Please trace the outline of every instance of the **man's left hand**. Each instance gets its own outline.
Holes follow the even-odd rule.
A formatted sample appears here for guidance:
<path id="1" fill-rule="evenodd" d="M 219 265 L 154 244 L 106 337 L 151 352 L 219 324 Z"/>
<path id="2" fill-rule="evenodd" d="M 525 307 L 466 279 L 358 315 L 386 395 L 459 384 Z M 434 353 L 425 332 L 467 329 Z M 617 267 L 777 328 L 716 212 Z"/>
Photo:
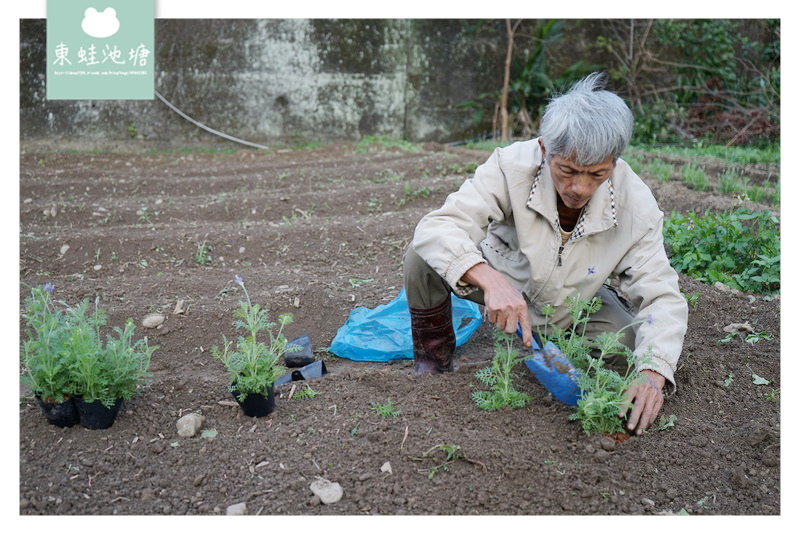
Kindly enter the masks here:
<path id="1" fill-rule="evenodd" d="M 627 427 L 629 431 L 634 431 L 638 436 L 654 422 L 664 402 L 662 391 L 666 380 L 664 376 L 652 370 L 645 369 L 640 372 L 640 378 L 635 381 L 626 392 L 625 396 L 628 401 L 633 404 L 628 418 Z M 619 413 L 619 418 L 624 418 L 629 408 L 625 407 Z"/>

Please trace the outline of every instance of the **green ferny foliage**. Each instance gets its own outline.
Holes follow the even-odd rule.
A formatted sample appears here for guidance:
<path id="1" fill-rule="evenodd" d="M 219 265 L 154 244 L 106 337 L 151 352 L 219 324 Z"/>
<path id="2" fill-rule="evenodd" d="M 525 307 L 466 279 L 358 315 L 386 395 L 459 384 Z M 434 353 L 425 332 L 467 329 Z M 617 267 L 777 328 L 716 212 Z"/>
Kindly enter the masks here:
<path id="1" fill-rule="evenodd" d="M 231 390 L 240 392 L 240 400 L 244 401 L 249 393 L 266 394 L 269 385 L 285 373 L 286 368 L 277 364 L 279 359 L 284 353 L 302 350 L 300 345 L 289 344 L 282 332 L 284 327 L 293 321 L 293 316 L 289 313 L 279 315 L 277 323 L 269 321 L 268 312 L 257 304 L 252 304 L 243 281 L 240 277 L 236 276 L 235 282 L 241 286 L 246 297 L 246 301 L 239 301 L 239 308 L 233 311 L 234 321 L 233 325 L 238 329 L 244 330 L 248 335 L 238 337 L 236 346 L 223 335 L 222 351 L 216 346 L 211 347 L 211 355 L 223 362 L 232 379 Z M 258 335 L 265 331 L 268 342 L 261 342 Z M 278 331 L 274 332 L 275 326 L 279 326 Z"/>
<path id="2" fill-rule="evenodd" d="M 60 402 L 67 396 L 80 396 L 87 402 L 99 401 L 110 407 L 118 399 L 130 399 L 138 390 L 138 386 L 149 378 L 148 370 L 152 353 L 158 348 L 149 346 L 146 338 L 133 342 L 135 327 L 132 319 L 127 320 L 124 328 L 114 327 L 103 344 L 99 329 L 106 324 L 106 313 L 95 301 L 94 311 L 90 312 L 88 299 L 72 308 L 62 301 L 63 309 L 57 309 L 51 298 L 52 285 L 33 288 L 27 303 L 27 312 L 23 315 L 29 327 L 28 338 L 23 345 L 23 361 L 25 372 L 22 378 L 33 390 L 36 395 L 51 401 Z"/>
<path id="3" fill-rule="evenodd" d="M 385 418 L 396 417 L 403 413 L 397 409 L 391 398 L 387 398 L 386 403 L 372 402 L 371 409 L 377 414 Z"/>
<path id="4" fill-rule="evenodd" d="M 25 370 L 21 381 L 33 390 L 34 394 L 48 401 L 59 403 L 64 402 L 65 396 L 72 393 L 76 388 L 70 370 L 71 360 L 68 353 L 64 348 L 70 336 L 70 326 L 67 315 L 62 309 L 56 309 L 51 298 L 52 285 L 31 288 L 31 295 L 26 298 L 26 311 L 22 315 L 27 326 L 26 333 L 27 337 L 22 347 L 22 362 Z"/>
<path id="5" fill-rule="evenodd" d="M 485 410 L 495 410 L 507 406 L 515 408 L 523 407 L 532 399 L 529 395 L 516 390 L 513 385 L 514 367 L 525 360 L 513 346 L 514 337 L 497 328 L 494 332 L 495 338 L 495 354 L 491 366 L 478 370 L 474 376 L 490 389 L 472 392 L 472 398 L 478 407 Z"/>
<path id="6" fill-rule="evenodd" d="M 580 422 L 583 429 L 587 434 L 600 433 L 614 434 L 624 431 L 623 421 L 618 415 L 623 408 L 631 406 L 624 396 L 626 392 L 641 375 L 634 369 L 636 361 L 630 349 L 620 342 L 625 328 L 615 332 L 607 332 L 599 335 L 592 342 L 585 337 L 585 328 L 592 315 L 602 307 L 602 301 L 597 297 L 585 300 L 578 296 L 567 298 L 572 322 L 572 326 L 565 331 L 552 325 L 548 333 L 547 322 L 543 330 L 538 330 L 543 343 L 550 341 L 556 344 L 577 370 L 581 392 L 575 411 L 569 418 Z M 610 368 L 605 368 L 607 358 L 623 356 L 627 366 L 622 374 Z M 546 318 L 552 314 L 552 308 L 542 308 Z M 648 319 L 635 322 L 625 327 L 631 327 L 639 323 L 652 321 Z M 594 274 L 590 268 L 589 275 Z"/>
<path id="7" fill-rule="evenodd" d="M 293 396 L 296 399 L 301 400 L 308 399 L 312 399 L 321 393 L 313 390 L 310 386 L 306 385 L 304 388 Z"/>
<path id="8" fill-rule="evenodd" d="M 590 345 L 600 353 L 595 357 L 589 356 L 584 359 L 586 365 L 576 366 L 580 375 L 579 384 L 581 395 L 577 404 L 576 412 L 570 415 L 570 419 L 579 421 L 586 434 L 600 433 L 614 434 L 624 431 L 623 420 L 618 416 L 621 410 L 632 406 L 625 396 L 626 391 L 642 376 L 634 369 L 636 361 L 631 351 L 620 342 L 622 331 L 612 333 L 608 332 L 600 334 Z M 628 366 L 622 374 L 605 366 L 607 357 L 623 354 Z"/>

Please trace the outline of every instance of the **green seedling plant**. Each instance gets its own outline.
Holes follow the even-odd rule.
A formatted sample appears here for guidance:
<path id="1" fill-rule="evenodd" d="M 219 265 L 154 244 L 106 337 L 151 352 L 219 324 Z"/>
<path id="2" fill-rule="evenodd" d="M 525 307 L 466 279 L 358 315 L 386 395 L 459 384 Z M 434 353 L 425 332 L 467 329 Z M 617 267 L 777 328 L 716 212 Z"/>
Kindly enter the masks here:
<path id="1" fill-rule="evenodd" d="M 230 391 L 238 391 L 241 401 L 245 400 L 248 394 L 267 394 L 269 386 L 286 372 L 286 368 L 278 364 L 278 360 L 284 353 L 302 350 L 302 346 L 289 343 L 283 333 L 284 327 L 293 321 L 293 314 L 286 313 L 279 316 L 277 323 L 269 321 L 268 312 L 257 304 L 252 303 L 242 278 L 237 275 L 234 280 L 243 290 L 246 300 L 239 300 L 239 308 L 233 311 L 235 327 L 247 333 L 243 336 L 239 336 L 235 346 L 223 335 L 222 350 L 217 346 L 212 346 L 211 355 L 221 361 L 228 371 L 232 380 Z M 259 340 L 259 336 L 266 332 L 266 342 Z M 279 330 L 274 331 L 277 325 Z"/>
<path id="2" fill-rule="evenodd" d="M 667 430 L 667 429 L 675 427 L 675 423 L 677 419 L 677 416 L 671 413 L 668 418 L 664 415 L 660 415 L 658 423 L 656 430 L 661 431 Z"/>
<path id="3" fill-rule="evenodd" d="M 602 305 L 601 299 L 596 297 L 586 300 L 578 296 L 569 296 L 566 301 L 569 307 L 572 324 L 570 329 L 562 330 L 556 327 L 552 327 L 552 334 L 548 339 L 545 328 L 543 340 L 546 344 L 546 339 L 555 343 L 579 371 L 587 371 L 590 360 L 591 346 L 586 339 L 585 334 L 586 327 L 592 314 L 596 313 Z M 589 268 L 589 274 L 594 274 L 593 269 Z"/>
<path id="4" fill-rule="evenodd" d="M 206 241 L 203 241 L 198 247 L 194 256 L 194 260 L 197 264 L 205 266 L 211 264 L 212 260 L 210 253 L 212 251 L 212 247 L 208 245 Z"/>
<path id="5" fill-rule="evenodd" d="M 688 294 L 682 293 L 682 296 L 686 299 L 689 306 L 694 310 L 697 308 L 701 295 L 700 293 L 694 293 Z"/>
<path id="6" fill-rule="evenodd" d="M 302 390 L 294 394 L 293 398 L 300 400 L 308 399 L 312 399 L 321 393 L 313 390 L 310 386 L 306 385 Z"/>
<path id="7" fill-rule="evenodd" d="M 413 201 L 418 198 L 422 197 L 425 198 L 429 197 L 432 191 L 429 187 L 425 186 L 415 190 L 412 190 L 409 183 L 406 182 L 403 196 L 398 200 L 397 200 L 395 205 L 402 206 Z"/>
<path id="8" fill-rule="evenodd" d="M 67 315 L 63 310 L 55 308 L 51 295 L 54 288 L 52 284 L 48 283 L 43 286 L 32 287 L 30 296 L 26 297 L 26 310 L 22 315 L 27 327 L 26 332 L 27 338 L 22 345 L 22 360 L 24 371 L 22 378 L 22 383 L 31 388 L 34 394 L 49 403 L 62 403 L 76 388 L 70 371 L 71 359 L 67 356 L 68 352 L 63 349 L 69 335 L 70 326 Z"/>
<path id="9" fill-rule="evenodd" d="M 734 169 L 727 169 L 721 173 L 719 178 L 720 182 L 720 191 L 722 194 L 733 195 L 746 193 L 749 186 L 749 178 L 740 175 L 738 171 Z"/>
<path id="10" fill-rule="evenodd" d="M 773 388 L 770 392 L 765 394 L 764 396 L 766 400 L 770 402 L 777 403 L 779 395 L 780 395 L 780 389 L 777 389 Z"/>
<path id="11" fill-rule="evenodd" d="M 728 343 L 737 338 L 741 338 L 743 342 L 750 344 L 755 344 L 762 340 L 772 340 L 774 336 L 770 333 L 765 331 L 755 331 L 749 332 L 743 335 L 738 331 L 731 331 L 722 338 L 717 340 L 717 343 Z"/>
<path id="12" fill-rule="evenodd" d="M 371 403 L 371 409 L 377 414 L 385 418 L 396 417 L 403 413 L 397 409 L 396 410 L 396 405 L 391 398 L 387 398 L 386 403 L 374 402 Z"/>
<path id="13" fill-rule="evenodd" d="M 433 479 L 438 472 L 449 470 L 448 466 L 459 460 L 482 466 L 484 470 L 488 470 L 484 463 L 469 458 L 465 455 L 461 446 L 457 445 L 440 444 L 430 448 L 419 457 L 406 456 L 410 459 L 416 461 L 427 461 L 429 460 L 434 462 L 434 466 L 429 469 L 424 469 L 420 471 L 427 474 L 428 479 Z"/>
<path id="14" fill-rule="evenodd" d="M 723 380 L 722 384 L 724 387 L 728 387 L 732 384 L 734 379 L 734 375 L 732 371 L 727 374 L 727 377 Z"/>
<path id="15" fill-rule="evenodd" d="M 654 323 L 652 317 L 632 323 L 616 332 L 604 332 L 591 341 L 585 336 L 586 327 L 592 315 L 601 309 L 602 302 L 599 298 L 583 299 L 579 295 L 567 298 L 572 324 L 566 331 L 553 325 L 548 328 L 547 320 L 553 311 L 552 306 L 543 306 L 541 311 L 545 318 L 544 328 L 538 331 L 543 344 L 549 341 L 555 343 L 577 370 L 579 377 L 578 383 L 582 393 L 575 409 L 568 419 L 580 421 L 583 431 L 588 434 L 603 433 L 611 435 L 624 432 L 623 420 L 618 416 L 623 409 L 631 406 L 624 393 L 642 376 L 635 370 L 637 361 L 630 349 L 621 342 L 625 329 L 644 322 Z M 624 359 L 626 367 L 622 373 L 606 366 L 606 359 Z M 587 274 L 594 275 L 594 269 L 590 267 Z"/>
<path id="16" fill-rule="evenodd" d="M 23 345 L 24 382 L 30 386 L 35 394 L 47 400 L 59 403 L 69 396 L 81 397 L 86 402 L 99 401 L 109 407 L 119 399 L 129 400 L 150 377 L 148 371 L 152 354 L 158 347 L 149 345 L 146 337 L 134 342 L 135 325 L 132 319 L 128 318 L 123 328 L 114 327 L 104 343 L 99 330 L 107 321 L 106 311 L 99 307 L 99 298 L 95 300 L 94 310 L 90 310 L 89 300 L 84 300 L 72 308 L 62 301 L 62 309 L 57 308 L 51 298 L 52 284 L 32 289 L 31 296 L 27 301 L 27 312 L 23 315 L 29 327 L 28 338 Z"/>
<path id="17" fill-rule="evenodd" d="M 578 420 L 586 434 L 603 433 L 611 435 L 624 432 L 623 420 L 617 415 L 622 411 L 632 406 L 624 394 L 637 380 L 642 378 L 635 368 L 636 361 L 630 349 L 621 343 L 622 331 L 614 332 L 606 332 L 599 335 L 591 344 L 599 352 L 599 356 L 586 358 L 586 369 L 578 368 L 581 396 L 578 400 L 576 411 L 568 418 Z M 620 355 L 624 356 L 627 365 L 623 374 L 605 367 L 605 359 Z"/>
<path id="18" fill-rule="evenodd" d="M 671 179 L 673 169 L 673 165 L 661 159 L 653 159 L 648 165 L 647 172 L 660 182 L 665 182 Z"/>
<path id="19" fill-rule="evenodd" d="M 519 355 L 519 350 L 513 346 L 514 337 L 499 329 L 494 329 L 495 343 L 495 355 L 490 366 L 480 369 L 474 375 L 480 382 L 489 387 L 489 390 L 475 390 L 471 395 L 473 400 L 479 408 L 486 410 L 496 410 L 506 406 L 517 408 L 523 407 L 532 399 L 530 395 L 516 390 L 513 385 L 514 376 L 513 368 L 526 359 Z"/>

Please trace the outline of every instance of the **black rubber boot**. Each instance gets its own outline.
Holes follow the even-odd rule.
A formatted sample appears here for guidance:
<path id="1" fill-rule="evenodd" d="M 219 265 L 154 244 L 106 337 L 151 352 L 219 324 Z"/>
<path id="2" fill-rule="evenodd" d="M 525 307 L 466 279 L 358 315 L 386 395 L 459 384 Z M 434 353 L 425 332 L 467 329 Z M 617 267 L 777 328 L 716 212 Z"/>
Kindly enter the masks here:
<path id="1" fill-rule="evenodd" d="M 452 324 L 451 300 L 449 296 L 443 303 L 435 307 L 427 309 L 417 309 L 409 307 L 410 312 L 415 368 L 415 374 L 438 374 L 453 370 L 453 358 L 456 346 L 456 339 Z"/>

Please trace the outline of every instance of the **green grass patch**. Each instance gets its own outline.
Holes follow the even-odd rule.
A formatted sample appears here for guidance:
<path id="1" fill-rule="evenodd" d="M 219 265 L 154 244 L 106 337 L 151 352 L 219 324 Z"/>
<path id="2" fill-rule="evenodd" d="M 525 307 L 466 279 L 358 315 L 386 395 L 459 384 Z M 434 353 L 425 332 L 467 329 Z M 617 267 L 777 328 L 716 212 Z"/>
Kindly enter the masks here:
<path id="1" fill-rule="evenodd" d="M 749 178 L 741 175 L 736 169 L 727 169 L 721 173 L 719 178 L 720 182 L 720 192 L 723 194 L 746 194 L 749 184 Z"/>
<path id="2" fill-rule="evenodd" d="M 727 147 L 719 145 L 699 145 L 691 147 L 638 145 L 630 147 L 635 151 L 642 151 L 650 154 L 694 159 L 700 157 L 716 158 L 731 164 L 780 164 L 780 149 L 778 145 L 765 148 L 747 147 Z"/>
<path id="3" fill-rule="evenodd" d="M 701 191 L 706 191 L 710 184 L 709 180 L 704 170 L 700 167 L 693 163 L 686 163 L 681 170 L 681 175 L 683 182 L 691 186 L 694 190 Z"/>
<path id="4" fill-rule="evenodd" d="M 395 139 L 387 137 L 381 137 L 369 136 L 363 138 L 355 144 L 357 153 L 366 153 L 377 149 L 396 148 L 409 152 L 422 152 L 421 145 L 401 139 Z"/>
<path id="5" fill-rule="evenodd" d="M 769 201 L 769 195 L 770 191 L 766 188 L 762 186 L 758 185 L 751 186 L 747 190 L 747 194 L 750 200 L 757 203 L 765 203 Z"/>
<path id="6" fill-rule="evenodd" d="M 473 141 L 467 142 L 464 146 L 469 149 L 486 151 L 489 152 L 493 152 L 497 148 L 501 148 L 507 146 L 512 142 L 496 140 L 488 139 L 489 140 Z"/>
<path id="7" fill-rule="evenodd" d="M 144 153 L 150 155 L 165 155 L 188 154 L 227 155 L 231 155 L 239 153 L 240 149 L 224 148 L 211 148 L 189 147 L 182 147 L 184 148 L 149 150 Z"/>
<path id="8" fill-rule="evenodd" d="M 647 166 L 646 173 L 655 179 L 661 182 L 665 182 L 671 179 L 674 166 L 660 158 L 655 158 L 650 161 Z"/>

